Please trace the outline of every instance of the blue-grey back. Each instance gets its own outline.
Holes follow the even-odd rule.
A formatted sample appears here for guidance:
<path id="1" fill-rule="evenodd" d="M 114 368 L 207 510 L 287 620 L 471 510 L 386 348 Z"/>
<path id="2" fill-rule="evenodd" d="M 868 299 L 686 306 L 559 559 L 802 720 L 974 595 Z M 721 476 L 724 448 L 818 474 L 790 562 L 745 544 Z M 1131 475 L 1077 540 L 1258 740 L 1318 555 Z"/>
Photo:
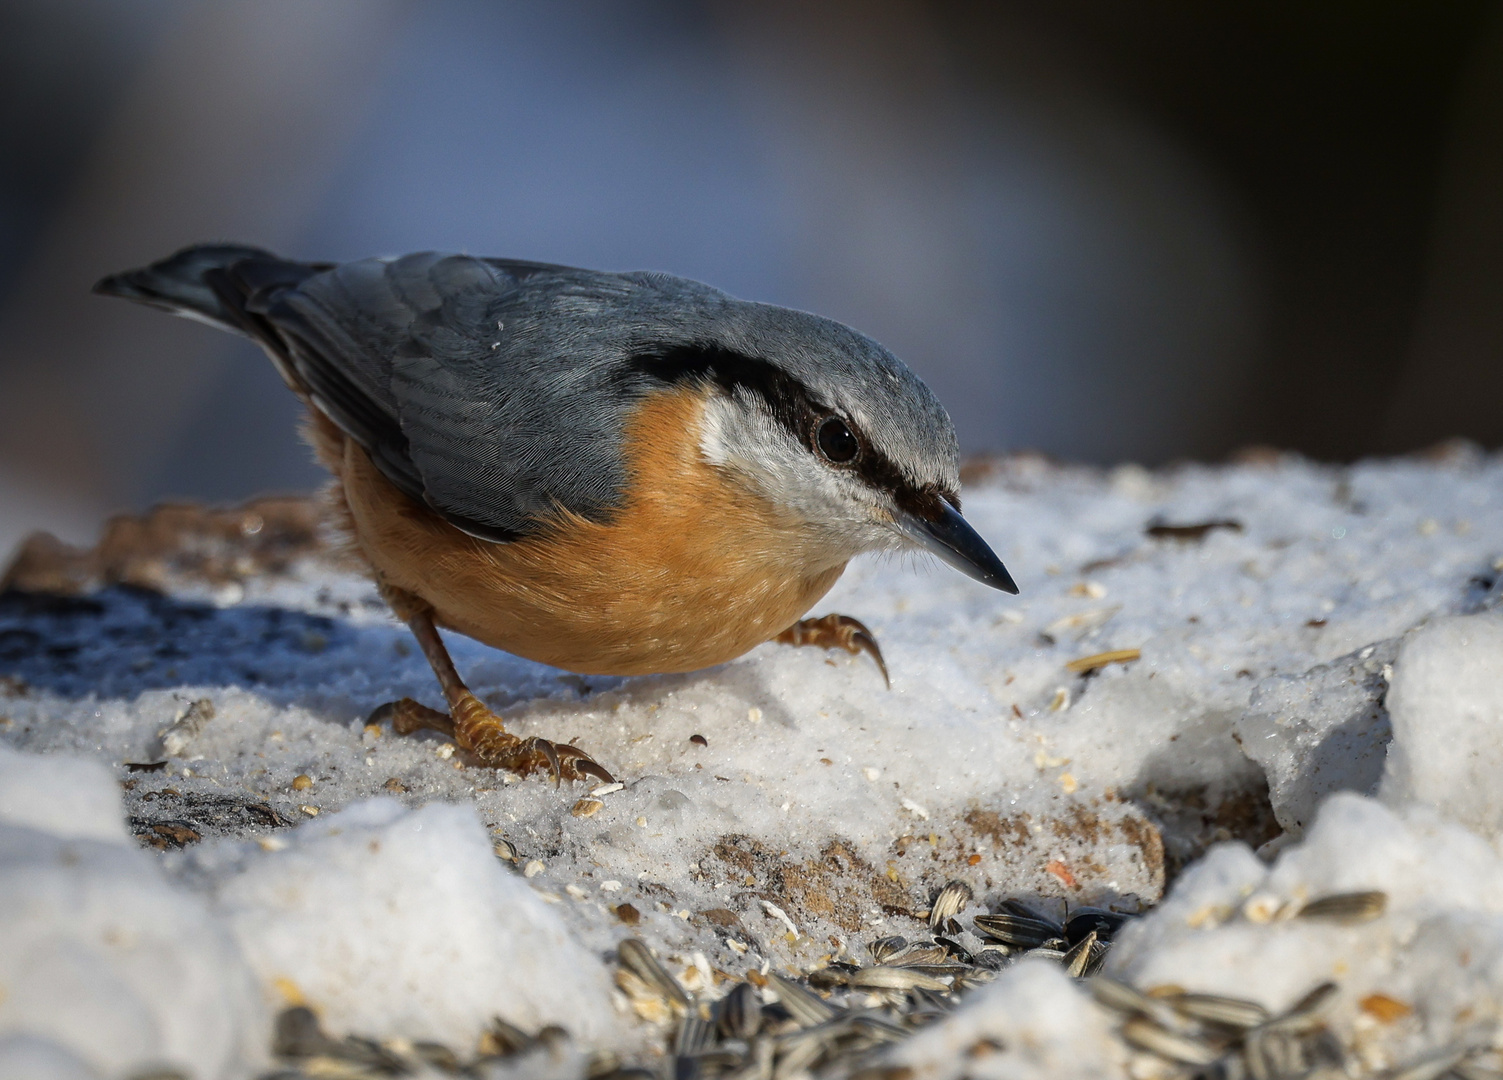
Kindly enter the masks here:
<path id="1" fill-rule="evenodd" d="M 848 327 L 807 313 L 742 301 L 701 283 L 658 273 L 606 273 L 535 263 L 428 253 L 336 265 L 291 263 L 248 248 L 192 248 L 152 267 L 107 279 L 101 290 L 206 317 L 261 340 L 322 411 L 361 444 L 391 481 L 473 534 L 500 541 L 533 533 L 560 508 L 604 521 L 625 499 L 629 479 L 622 453 L 626 425 L 645 397 L 682 378 L 725 377 L 728 364 L 755 369 L 818 410 L 838 411 L 866 432 L 893 474 L 918 487 L 958 488 L 956 440 L 948 416 L 926 387 L 884 348 Z"/>

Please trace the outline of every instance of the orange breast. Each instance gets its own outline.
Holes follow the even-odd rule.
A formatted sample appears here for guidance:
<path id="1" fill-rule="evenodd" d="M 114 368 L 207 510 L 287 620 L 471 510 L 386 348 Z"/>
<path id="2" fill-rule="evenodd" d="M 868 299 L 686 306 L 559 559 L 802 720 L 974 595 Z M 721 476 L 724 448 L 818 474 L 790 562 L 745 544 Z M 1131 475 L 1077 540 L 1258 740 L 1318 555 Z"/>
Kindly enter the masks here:
<path id="1" fill-rule="evenodd" d="M 798 521 L 703 459 L 700 449 L 700 428 L 707 392 L 678 389 L 656 395 L 639 409 L 628 429 L 625 446 L 630 482 L 626 504 L 604 525 L 571 515 L 546 535 L 498 545 L 469 537 L 399 492 L 380 475 L 360 448 L 347 440 L 339 472 L 357 546 L 385 580 L 428 601 L 440 624 L 511 653 L 581 673 L 636 674 L 694 670 L 731 659 L 781 632 L 804 614 L 837 580 L 845 564 L 833 564 Z"/>

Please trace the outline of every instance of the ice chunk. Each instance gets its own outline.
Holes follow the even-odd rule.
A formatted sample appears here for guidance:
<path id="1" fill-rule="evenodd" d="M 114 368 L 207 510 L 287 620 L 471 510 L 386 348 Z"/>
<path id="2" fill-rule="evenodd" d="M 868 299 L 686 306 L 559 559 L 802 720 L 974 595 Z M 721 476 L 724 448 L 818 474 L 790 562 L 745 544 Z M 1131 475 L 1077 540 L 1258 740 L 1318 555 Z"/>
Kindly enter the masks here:
<path id="1" fill-rule="evenodd" d="M 1126 1053 L 1112 1035 L 1108 1018 L 1057 965 L 1041 960 L 1023 960 L 1001 974 L 994 984 L 979 991 L 949 1018 L 924 1030 L 895 1049 L 884 1063 L 914 1069 L 915 1080 L 953 1080 L 964 1077 L 1029 1080 L 1092 1080 L 1125 1074 Z"/>
<path id="2" fill-rule="evenodd" d="M 98 762 L 83 757 L 19 754 L 0 744 L 0 823 L 42 830 L 59 837 L 125 842 L 129 839 L 123 824 L 120 789 L 106 768 Z"/>
<path id="3" fill-rule="evenodd" d="M 1503 619 L 1490 614 L 1442 619 L 1410 635 L 1397 657 L 1388 703 L 1395 734 L 1381 788 L 1381 798 L 1392 805 L 1417 803 L 1434 807 L 1448 817 L 1492 836 L 1503 832 L 1503 789 L 1497 781 L 1503 773 Z"/>
<path id="4" fill-rule="evenodd" d="M 1265 770 L 1275 815 L 1281 827 L 1293 837 L 1301 836 L 1324 798 L 1336 790 L 1348 790 L 1371 796 L 1376 791 L 1383 772 L 1392 727 L 1383 700 L 1388 687 L 1384 672 L 1397 653 L 1399 640 L 1391 639 L 1372 644 L 1299 675 L 1276 675 L 1262 681 L 1253 691 L 1248 712 L 1234 726 L 1244 752 Z"/>
<path id="5" fill-rule="evenodd" d="M 269 992 L 313 1006 L 331 1034 L 368 1033 L 436 1040 L 471 1051 L 485 1025 L 497 1015 L 528 1030 L 555 1023 L 596 1045 L 613 1041 L 609 978 L 602 961 L 576 944 L 552 910 L 522 878 L 496 857 L 472 807 L 436 804 L 411 812 L 390 798 L 366 801 L 299 828 L 283 851 L 259 853 L 220 881 L 216 894 L 249 961 Z"/>
<path id="6" fill-rule="evenodd" d="M 114 782 L 89 762 L 60 757 L 44 759 L 7 754 L 6 773 L 15 792 L 17 775 L 54 778 L 50 813 L 32 813 L 33 826 L 55 820 L 58 832 L 11 824 L 0 826 L 0 1036 L 11 1038 L 5 1053 L 20 1062 L 47 1060 L 38 1046 L 47 1041 L 58 1047 L 52 1058 L 57 1076 L 89 1075 L 62 1070 L 69 1053 L 110 1076 L 149 1066 L 171 1066 L 205 1079 L 239 1074 L 246 1064 L 263 1060 L 268 1026 L 248 973 L 226 932 L 213 919 L 203 899 L 170 885 L 150 856 L 117 840 L 124 834 L 118 818 L 107 830 L 102 808 Z M 79 838 L 80 822 L 108 839 Z"/>

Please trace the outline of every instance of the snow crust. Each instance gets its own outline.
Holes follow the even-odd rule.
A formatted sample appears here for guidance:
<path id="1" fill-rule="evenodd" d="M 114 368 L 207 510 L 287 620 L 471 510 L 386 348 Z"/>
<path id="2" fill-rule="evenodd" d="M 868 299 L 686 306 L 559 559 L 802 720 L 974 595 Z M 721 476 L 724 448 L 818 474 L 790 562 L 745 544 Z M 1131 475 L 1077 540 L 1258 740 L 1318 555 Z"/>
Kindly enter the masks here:
<path id="1" fill-rule="evenodd" d="M 1387 702 L 1395 732 L 1380 790 L 1381 797 L 1391 805 L 1425 804 L 1487 836 L 1503 832 L 1503 648 L 1503 618 L 1465 617 L 1438 621 L 1411 634 L 1399 653 Z"/>
<path id="2" fill-rule="evenodd" d="M 1496 610 L 1503 556 L 1503 459 L 1460 451 L 1443 460 L 1374 462 L 1336 470 L 1290 459 L 1231 467 L 1095 471 L 1011 458 L 972 478 L 964 509 L 1022 584 L 1015 600 L 936 567 L 899 560 L 856 564 L 819 610 L 856 615 L 878 634 L 894 679 L 890 693 L 868 658 L 770 645 L 707 673 L 626 680 L 572 677 L 450 637 L 459 671 L 515 731 L 582 744 L 626 784 L 598 794 L 471 768 L 436 734 L 402 739 L 364 724 L 373 707 L 404 694 L 441 704 L 427 666 L 363 579 L 317 556 L 231 585 L 168 579 L 164 595 L 110 589 L 85 598 L 6 598 L 0 611 L 0 740 L 39 757 L 0 757 L 1 887 L 31 915 L 0 925 L 0 1037 L 44 1037 L 112 1076 L 125 1063 L 185 1060 L 200 1077 L 256 1068 L 275 1008 L 306 1000 L 331 1032 L 436 1039 L 470 1050 L 490 1015 L 528 1027 L 556 1021 L 590 1043 L 638 1050 L 660 1036 L 612 1006 L 610 954 L 624 936 L 640 936 L 690 989 L 714 997 L 720 972 L 814 967 L 890 932 L 916 936 L 933 891 L 957 878 L 975 889 L 973 913 L 1006 897 L 1155 909 L 1122 937 L 1111 970 L 1137 985 L 1216 989 L 1282 1007 L 1326 977 L 1342 984 L 1336 1022 L 1379 1060 L 1465 1036 L 1496 1021 L 1503 790 L 1497 783 L 1503 654 Z M 1029 962 L 1009 969 L 956 1013 L 893 1052 L 926 1076 L 1123 1075 L 1129 1058 L 1106 1016 L 1058 972 Z M 1355 888 L 1389 892 L 1388 913 L 1356 928 L 1282 916 L 1301 900 Z M 218 1015 L 224 1029 L 184 1059 L 167 1020 Z M 1379 992 L 1412 1008 L 1382 1025 L 1360 1003 Z M 109 941 L 104 914 L 133 934 L 130 964 Z M 1134 648 L 1141 658 L 1073 670 L 1071 661 Z M 163 852 L 123 845 L 118 781 L 129 830 Z M 87 994 L 53 982 L 76 967 Z"/>
<path id="3" fill-rule="evenodd" d="M 961 1077 L 992 1078 L 1011 1080 L 1089 1080 L 1124 1075 L 1128 1054 L 1111 1036 L 1109 1017 L 1091 1004 L 1079 988 L 1055 963 L 1027 958 L 1006 971 L 998 981 L 974 994 L 953 1016 L 908 1040 L 889 1056 L 890 1064 L 911 1067 L 919 1080 L 957 1080 Z"/>
<path id="4" fill-rule="evenodd" d="M 10 1075 L 88 1075 L 87 1068 L 112 1077 L 124 1068 L 177 1067 L 204 1078 L 240 1075 L 247 1066 L 265 1060 L 267 1016 L 239 952 L 202 897 L 169 882 L 154 858 L 127 841 L 117 809 L 107 830 L 98 810 L 118 798 L 118 785 L 105 769 L 90 760 L 7 754 L 0 775 L 0 804 L 10 811 L 0 827 L 0 1025 L 0 1062 Z M 36 814 L 15 814 L 14 808 L 39 792 L 45 805 Z M 37 785 L 39 778 L 65 784 L 49 795 Z M 75 822 L 65 817 L 69 807 L 80 811 Z"/>
<path id="5" fill-rule="evenodd" d="M 519 876 L 502 867 L 471 808 L 438 803 L 410 811 L 391 798 L 365 801 L 297 830 L 286 849 L 273 852 L 248 847 L 214 873 L 211 893 L 257 977 L 289 998 L 317 1003 L 326 1026 L 339 1031 L 364 1030 L 467 1047 L 493 1016 L 500 1015 L 530 1031 L 555 1023 L 595 1046 L 617 1043 L 609 982 L 599 960 L 571 939 L 560 917 Z"/>

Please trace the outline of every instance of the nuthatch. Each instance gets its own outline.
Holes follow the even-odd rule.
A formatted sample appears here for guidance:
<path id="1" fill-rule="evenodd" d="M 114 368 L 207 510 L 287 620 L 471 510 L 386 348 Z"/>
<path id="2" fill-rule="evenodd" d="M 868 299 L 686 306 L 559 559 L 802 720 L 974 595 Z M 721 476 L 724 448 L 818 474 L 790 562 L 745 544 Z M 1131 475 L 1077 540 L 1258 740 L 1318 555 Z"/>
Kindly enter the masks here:
<path id="1" fill-rule="evenodd" d="M 436 727 L 485 764 L 524 773 L 547 766 L 557 778 L 611 777 L 579 748 L 511 735 L 461 681 L 435 627 L 443 626 L 505 651 L 576 672 L 619 675 L 687 671 L 725 662 L 768 640 L 867 650 L 887 672 L 870 632 L 844 615 L 799 622 L 858 553 L 920 548 L 989 586 L 1017 592 L 1004 565 L 958 513 L 958 449 L 952 421 L 928 388 L 886 349 L 846 326 L 810 314 L 738 300 L 704 284 L 660 273 L 604 273 L 530 262 L 429 253 L 341 264 L 291 262 L 250 247 L 205 244 L 99 282 L 96 292 L 131 299 L 244 335 L 259 344 L 309 409 L 309 441 L 331 473 L 335 520 L 373 572 L 383 596 L 416 635 L 451 707 L 448 716 L 407 699 L 382 708 L 399 732 Z"/>

